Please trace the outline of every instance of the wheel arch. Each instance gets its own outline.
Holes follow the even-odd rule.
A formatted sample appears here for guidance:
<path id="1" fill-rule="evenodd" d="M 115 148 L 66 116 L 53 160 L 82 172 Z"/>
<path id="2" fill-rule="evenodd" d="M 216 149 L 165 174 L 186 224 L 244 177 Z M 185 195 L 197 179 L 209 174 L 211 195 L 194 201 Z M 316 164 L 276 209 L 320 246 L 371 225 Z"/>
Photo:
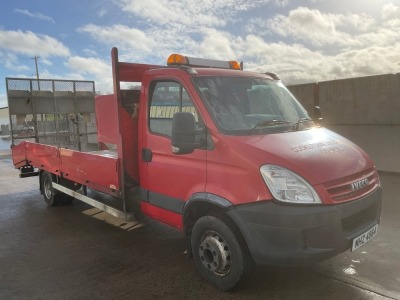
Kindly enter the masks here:
<path id="1" fill-rule="evenodd" d="M 225 211 L 234 205 L 228 200 L 217 195 L 212 194 L 208 193 L 196 193 L 188 200 L 184 207 L 183 212 L 183 217 L 184 233 L 190 233 L 193 226 L 196 221 L 201 217 L 206 215 L 210 213 L 219 214 L 223 214 L 227 215 Z"/>
<path id="2" fill-rule="evenodd" d="M 208 193 L 195 193 L 186 204 L 183 210 L 183 231 L 185 235 L 187 243 L 187 250 L 190 257 L 192 256 L 190 241 L 191 234 L 193 227 L 197 220 L 204 216 L 209 215 L 215 216 L 228 225 L 237 237 L 240 243 L 244 246 L 246 251 L 251 255 L 244 237 L 239 227 L 233 219 L 229 216 L 230 215 L 226 212 L 234 207 L 233 203 L 226 199 L 217 195 Z"/>

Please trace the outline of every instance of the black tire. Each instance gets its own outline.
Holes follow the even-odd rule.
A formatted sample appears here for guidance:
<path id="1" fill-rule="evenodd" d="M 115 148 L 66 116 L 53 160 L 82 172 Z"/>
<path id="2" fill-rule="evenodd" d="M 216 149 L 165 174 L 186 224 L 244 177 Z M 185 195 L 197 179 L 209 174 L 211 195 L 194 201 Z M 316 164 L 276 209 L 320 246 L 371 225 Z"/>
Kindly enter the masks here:
<path id="1" fill-rule="evenodd" d="M 46 171 L 42 173 L 41 179 L 41 183 L 42 193 L 46 202 L 48 206 L 56 206 L 60 204 L 64 197 L 63 198 L 64 194 L 58 193 L 53 187 L 53 175 Z"/>
<path id="2" fill-rule="evenodd" d="M 196 266 L 200 274 L 204 278 L 221 291 L 227 291 L 233 289 L 242 279 L 247 271 L 248 257 L 246 252 L 231 228 L 225 222 L 218 218 L 213 216 L 204 216 L 197 220 L 193 228 L 191 236 L 191 246 Z"/>

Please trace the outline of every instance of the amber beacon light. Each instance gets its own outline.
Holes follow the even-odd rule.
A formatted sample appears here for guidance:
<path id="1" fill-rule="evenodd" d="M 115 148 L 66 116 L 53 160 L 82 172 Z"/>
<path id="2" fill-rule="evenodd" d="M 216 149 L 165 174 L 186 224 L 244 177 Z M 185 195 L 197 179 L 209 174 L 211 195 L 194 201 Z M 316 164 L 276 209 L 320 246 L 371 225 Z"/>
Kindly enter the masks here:
<path id="1" fill-rule="evenodd" d="M 179 54 L 171 54 L 167 60 L 167 65 L 171 66 L 176 65 L 188 66 L 193 67 L 198 67 L 217 68 L 230 69 L 241 70 L 241 64 L 237 61 L 228 61 L 208 59 L 189 57 Z"/>

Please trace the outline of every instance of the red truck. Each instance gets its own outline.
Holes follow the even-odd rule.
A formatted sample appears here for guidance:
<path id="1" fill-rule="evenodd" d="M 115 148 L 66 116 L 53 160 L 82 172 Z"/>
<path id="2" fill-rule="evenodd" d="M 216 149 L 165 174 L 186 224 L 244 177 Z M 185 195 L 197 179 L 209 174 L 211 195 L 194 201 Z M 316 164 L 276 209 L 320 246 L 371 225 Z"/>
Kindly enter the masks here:
<path id="1" fill-rule="evenodd" d="M 117 48 L 112 49 L 114 94 L 97 97 L 95 101 L 98 145 L 99 151 L 85 152 L 31 142 L 22 142 L 12 147 L 13 164 L 21 170 L 21 177 L 38 175 L 43 196 L 49 207 L 76 198 L 121 218 L 130 218 L 138 210 L 150 217 L 183 231 L 187 240 L 187 254 L 192 257 L 201 276 L 221 290 L 228 290 L 236 286 L 253 263 L 293 266 L 306 265 L 327 259 L 349 249 L 355 250 L 376 235 L 381 213 L 381 189 L 378 174 L 373 162 L 363 150 L 348 140 L 316 124 L 275 74 L 242 71 L 242 65 L 235 61 L 221 61 L 195 58 L 174 54 L 169 57 L 166 66 L 119 62 Z M 87 195 L 87 188 L 121 199 L 122 206 L 117 208 Z M 141 90 L 121 90 L 121 82 L 141 82 Z"/>

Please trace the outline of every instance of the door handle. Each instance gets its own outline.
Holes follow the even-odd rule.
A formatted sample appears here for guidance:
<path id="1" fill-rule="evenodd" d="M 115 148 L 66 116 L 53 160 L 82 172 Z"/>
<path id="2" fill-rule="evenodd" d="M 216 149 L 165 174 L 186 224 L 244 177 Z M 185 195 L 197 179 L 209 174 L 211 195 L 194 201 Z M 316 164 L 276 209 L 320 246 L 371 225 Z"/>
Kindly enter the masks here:
<path id="1" fill-rule="evenodd" d="M 143 148 L 142 151 L 142 160 L 145 162 L 151 162 L 152 160 L 152 153 L 151 149 L 145 148 Z"/>

